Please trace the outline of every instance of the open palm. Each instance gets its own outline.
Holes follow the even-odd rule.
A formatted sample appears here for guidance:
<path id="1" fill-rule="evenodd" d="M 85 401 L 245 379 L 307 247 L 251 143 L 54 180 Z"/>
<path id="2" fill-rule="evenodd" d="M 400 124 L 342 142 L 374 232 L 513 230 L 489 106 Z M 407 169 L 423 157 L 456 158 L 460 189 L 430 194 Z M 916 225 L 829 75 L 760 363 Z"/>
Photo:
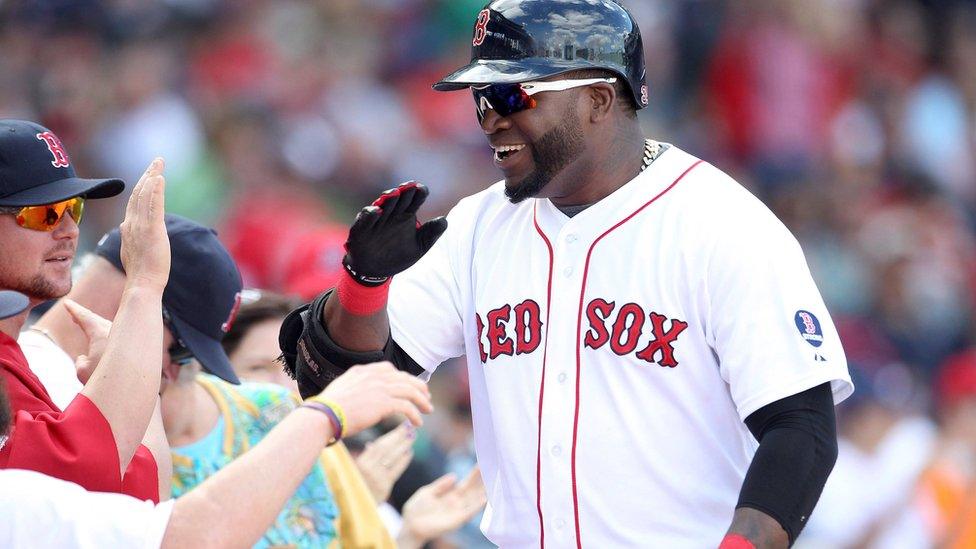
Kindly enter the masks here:
<path id="1" fill-rule="evenodd" d="M 458 528 L 470 519 L 483 508 L 486 502 L 486 495 L 479 468 L 475 467 L 464 480 L 457 482 L 453 474 L 445 475 L 418 490 L 403 506 L 403 530 L 421 544 Z"/>

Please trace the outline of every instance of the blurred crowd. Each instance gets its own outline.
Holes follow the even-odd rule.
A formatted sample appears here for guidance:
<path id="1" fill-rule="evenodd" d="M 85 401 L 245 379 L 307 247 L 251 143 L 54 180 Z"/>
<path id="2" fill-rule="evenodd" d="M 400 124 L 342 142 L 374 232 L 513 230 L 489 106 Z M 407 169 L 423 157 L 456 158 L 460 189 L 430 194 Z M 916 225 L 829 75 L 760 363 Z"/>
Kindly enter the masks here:
<path id="1" fill-rule="evenodd" d="M 825 546 L 882 544 L 895 538 L 933 544 L 976 523 L 976 373 L 972 311 L 976 296 L 976 2 L 960 0 L 623 0 L 643 28 L 652 101 L 640 117 L 647 135 L 673 143 L 725 170 L 763 199 L 798 238 L 844 342 L 858 392 L 840 409 L 841 454 L 833 476 L 801 542 Z M 167 210 L 215 227 L 241 269 L 245 286 L 308 298 L 335 279 L 348 224 L 356 210 L 399 181 L 416 179 L 432 189 L 422 216 L 441 215 L 459 199 L 499 179 L 467 93 L 433 93 L 430 83 L 468 59 L 471 23 L 484 0 L 0 0 L 0 118 L 35 119 L 58 133 L 71 151 L 79 173 L 135 180 L 155 155 L 167 158 Z M 474 464 L 463 364 L 446 364 L 431 382 L 440 411 L 414 441 L 414 461 L 390 498 L 399 507 L 412 490 L 449 470 L 463 473 Z M 119 222 L 125 196 L 91 204 L 82 235 L 83 249 Z"/>

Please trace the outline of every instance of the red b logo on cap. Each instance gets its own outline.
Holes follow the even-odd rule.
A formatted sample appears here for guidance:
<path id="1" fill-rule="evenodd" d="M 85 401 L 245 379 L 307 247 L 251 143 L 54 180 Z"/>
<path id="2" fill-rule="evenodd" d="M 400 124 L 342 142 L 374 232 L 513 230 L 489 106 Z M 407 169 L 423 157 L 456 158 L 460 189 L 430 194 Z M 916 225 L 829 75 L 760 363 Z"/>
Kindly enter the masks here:
<path id="1" fill-rule="evenodd" d="M 69 158 L 59 138 L 51 132 L 37 133 L 36 138 L 45 142 L 54 159 L 52 165 L 59 168 L 67 167 L 71 164 Z"/>

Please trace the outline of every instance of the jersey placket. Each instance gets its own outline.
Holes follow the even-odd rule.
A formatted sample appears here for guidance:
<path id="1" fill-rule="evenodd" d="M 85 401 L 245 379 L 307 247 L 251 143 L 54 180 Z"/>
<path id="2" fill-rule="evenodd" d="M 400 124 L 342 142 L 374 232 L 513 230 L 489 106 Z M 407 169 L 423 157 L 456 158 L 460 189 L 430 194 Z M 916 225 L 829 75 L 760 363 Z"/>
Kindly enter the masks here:
<path id="1" fill-rule="evenodd" d="M 540 469 L 541 508 L 543 516 L 544 540 L 546 545 L 562 547 L 575 545 L 576 515 L 574 501 L 572 455 L 575 417 L 578 412 L 578 398 L 575 335 L 577 328 L 578 297 L 580 293 L 587 244 L 581 236 L 578 224 L 566 219 L 557 231 L 558 222 L 550 217 L 540 227 L 540 231 L 545 231 L 552 248 L 551 308 L 546 333 L 547 355 L 541 394 L 543 401 L 538 452 Z"/>
<path id="2" fill-rule="evenodd" d="M 541 393 L 543 398 L 539 443 L 541 503 L 545 544 L 560 546 L 585 546 L 586 528 L 582 497 L 577 483 L 584 472 L 574 461 L 580 449 L 586 444 L 586 433 L 579 431 L 583 416 L 602 413 L 581 402 L 581 384 L 586 382 L 587 376 L 601 375 L 600 368 L 589 368 L 581 342 L 585 329 L 584 304 L 590 297 L 587 287 L 595 272 L 608 267 L 587 261 L 601 238 L 625 221 L 626 212 L 637 213 L 647 202 L 645 191 L 635 195 L 632 183 L 571 218 L 567 218 L 546 200 L 536 204 L 536 218 L 538 230 L 544 233 L 552 248 L 552 270 L 550 323 L 546 332 L 547 356 Z M 675 179 L 665 177 L 653 179 L 662 195 Z M 658 162 L 642 175 L 646 182 L 652 171 L 658 171 L 668 163 Z M 680 168 L 688 172 L 689 164 Z M 669 166 L 670 171 L 678 166 Z"/>

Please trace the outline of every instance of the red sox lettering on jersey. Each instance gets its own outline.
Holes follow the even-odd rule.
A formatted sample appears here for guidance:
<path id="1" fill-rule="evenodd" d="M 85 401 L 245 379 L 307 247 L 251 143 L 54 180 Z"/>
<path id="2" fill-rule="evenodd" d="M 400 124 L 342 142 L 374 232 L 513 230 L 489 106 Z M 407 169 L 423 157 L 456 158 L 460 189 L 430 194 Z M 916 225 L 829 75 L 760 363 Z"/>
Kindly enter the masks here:
<path id="1" fill-rule="evenodd" d="M 672 368 L 678 365 L 675 355 L 674 344 L 678 337 L 687 327 L 688 323 L 651 311 L 648 315 L 640 305 L 633 303 L 624 304 L 613 318 L 615 303 L 598 298 L 590 302 L 585 311 L 590 326 L 584 340 L 584 346 L 596 350 L 608 345 L 616 355 L 625 356 L 635 352 L 646 324 L 651 340 L 640 350 L 636 352 L 636 357 L 646 362 Z M 539 304 L 535 300 L 528 299 L 514 306 L 508 304 L 491 310 L 484 315 L 487 319 L 487 335 L 481 313 L 476 314 L 480 358 L 483 363 L 503 355 L 511 356 L 531 353 L 537 350 L 542 338 L 542 322 Z M 488 350 L 484 347 L 486 335 Z M 668 320 L 670 324 L 666 330 L 665 325 Z"/>
<path id="2" fill-rule="evenodd" d="M 829 381 L 839 401 L 852 391 L 840 341 L 795 239 L 765 206 L 724 173 L 671 145 L 641 174 L 610 195 L 570 218 L 544 198 L 512 204 L 504 197 L 504 182 L 463 200 L 450 212 L 447 232 L 417 264 L 393 278 L 388 309 L 393 340 L 429 373 L 450 358 L 465 355 L 476 449 L 490 505 L 482 526 L 491 541 L 502 547 L 702 547 L 702 540 L 721 540 L 730 521 L 756 442 L 742 421 L 761 406 Z"/>

